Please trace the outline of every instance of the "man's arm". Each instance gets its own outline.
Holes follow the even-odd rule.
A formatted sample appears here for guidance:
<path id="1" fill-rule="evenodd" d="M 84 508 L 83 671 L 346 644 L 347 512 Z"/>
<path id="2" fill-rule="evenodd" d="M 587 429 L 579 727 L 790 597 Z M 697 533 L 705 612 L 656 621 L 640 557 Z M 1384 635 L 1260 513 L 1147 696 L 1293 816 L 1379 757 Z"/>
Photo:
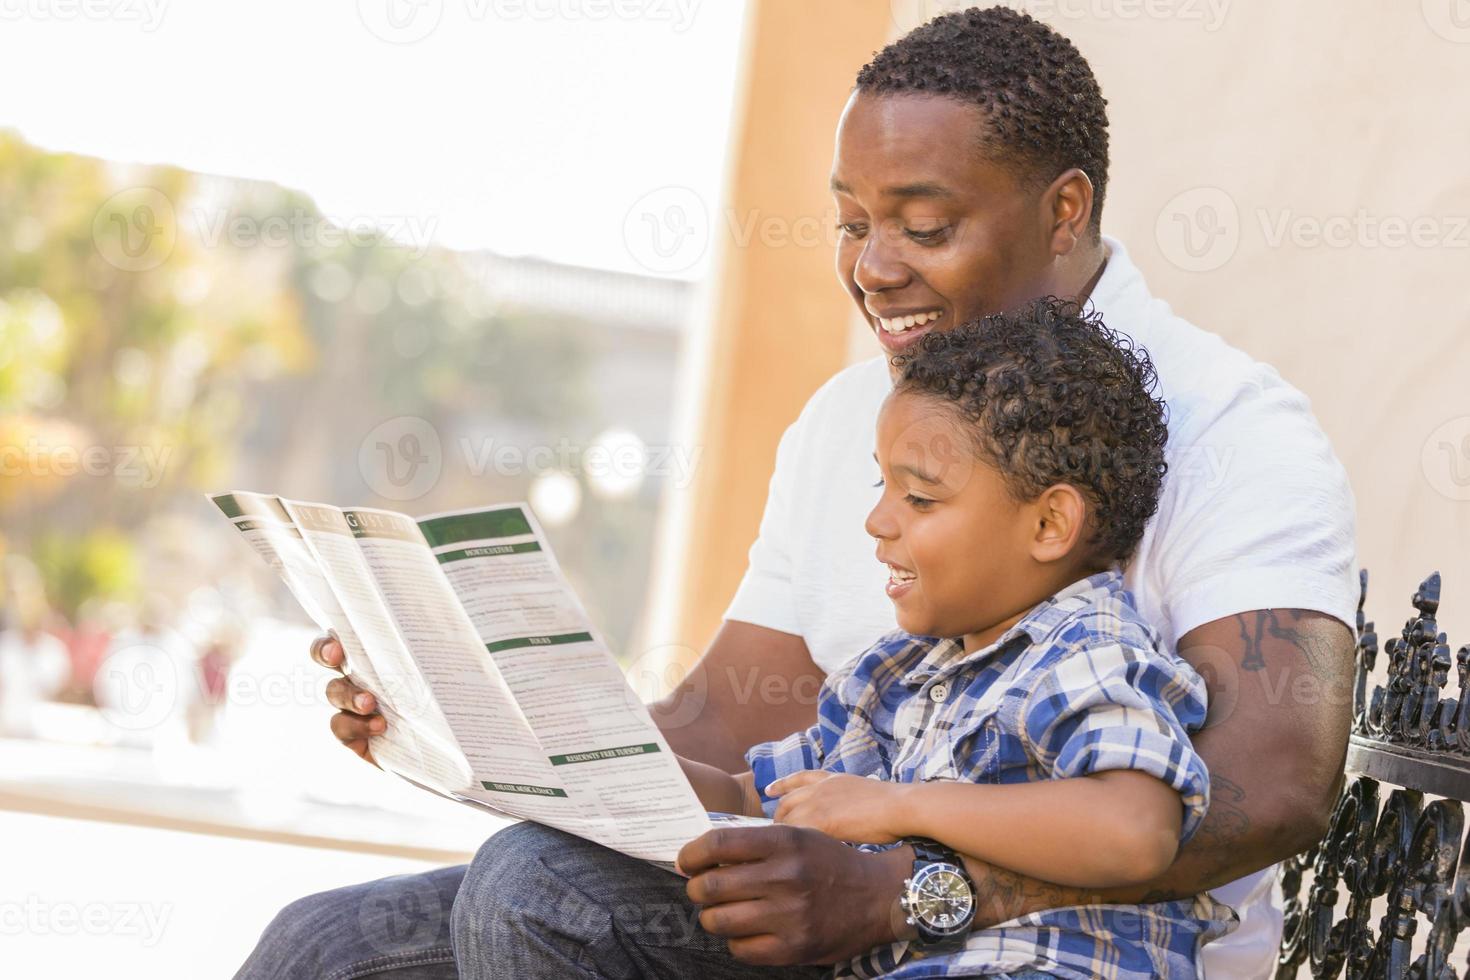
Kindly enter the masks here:
<path id="1" fill-rule="evenodd" d="M 749 769 L 743 755 L 752 745 L 785 737 L 813 725 L 823 677 L 802 637 L 746 623 L 726 620 L 705 653 L 674 691 L 649 709 L 671 747 L 679 755 L 737 774 Z"/>
<path id="2" fill-rule="evenodd" d="M 981 914 L 988 925 L 1043 908 L 1082 903 L 1158 901 L 1188 896 L 1223 885 L 1305 850 L 1323 836 L 1341 785 L 1350 720 L 1354 644 L 1349 628 L 1331 616 L 1304 610 L 1257 610 L 1206 623 L 1180 638 L 1179 652 L 1206 680 L 1211 701 L 1207 726 L 1191 738 L 1211 773 L 1211 804 L 1202 825 L 1163 875 L 1139 887 L 1088 892 L 1031 879 L 980 861 L 966 861 L 981 893 Z"/>
<path id="3" fill-rule="evenodd" d="M 701 803 L 707 810 L 715 812 L 760 817 L 764 815 L 760 798 L 755 789 L 753 775 L 750 771 L 734 775 L 716 767 L 678 755 L 678 761 Z"/>
<path id="4" fill-rule="evenodd" d="M 1351 714 L 1355 643 L 1350 629 L 1336 618 L 1310 610 L 1278 609 L 1246 612 L 1205 624 L 1181 637 L 1179 653 L 1205 677 L 1211 697 L 1207 726 L 1192 739 L 1211 772 L 1211 805 L 1203 825 L 1168 873 L 1155 884 L 1155 890 L 1180 895 L 1197 893 L 1197 881 L 1211 889 L 1302 852 L 1323 836 L 1342 785 Z"/>
<path id="5" fill-rule="evenodd" d="M 1193 740 L 1211 772 L 1212 802 L 1205 820 L 1165 874 L 1139 887 L 1101 891 L 1070 888 L 1025 877 L 967 857 L 966 863 L 977 887 L 977 929 L 1040 909 L 1105 901 L 1140 902 L 1192 895 L 1226 883 L 1303 850 L 1322 835 L 1341 784 L 1350 714 L 1353 643 L 1348 627 L 1329 616 L 1302 610 L 1258 610 L 1207 623 L 1182 637 L 1179 651 L 1208 681 L 1211 703 L 1208 725 Z M 748 962 L 770 964 L 834 962 L 901 937 L 904 928 L 895 903 L 908 867 L 905 854 L 858 852 L 807 828 L 774 827 L 715 830 L 686 846 L 679 862 L 692 875 L 688 888 L 691 899 L 705 907 L 700 918 L 707 931 L 730 938 L 732 953 Z M 839 889 L 847 899 L 839 904 L 824 899 Z"/>

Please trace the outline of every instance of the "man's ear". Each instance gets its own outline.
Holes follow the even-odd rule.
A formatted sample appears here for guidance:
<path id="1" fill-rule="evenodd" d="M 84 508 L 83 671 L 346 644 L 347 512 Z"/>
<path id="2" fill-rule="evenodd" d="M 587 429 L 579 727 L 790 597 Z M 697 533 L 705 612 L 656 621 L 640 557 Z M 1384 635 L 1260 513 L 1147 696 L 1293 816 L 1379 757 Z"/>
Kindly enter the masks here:
<path id="1" fill-rule="evenodd" d="M 1046 563 L 1060 560 L 1071 554 L 1083 539 L 1087 521 L 1087 504 L 1081 492 L 1070 484 L 1060 483 L 1047 488 L 1031 505 L 1034 529 L 1030 546 L 1031 555 L 1038 563 Z"/>
<path id="2" fill-rule="evenodd" d="M 1072 168 L 1059 175 L 1042 195 L 1041 204 L 1049 228 L 1051 253 L 1060 256 L 1069 255 L 1077 243 L 1089 237 L 1094 199 L 1094 188 L 1088 176 L 1079 168 Z"/>

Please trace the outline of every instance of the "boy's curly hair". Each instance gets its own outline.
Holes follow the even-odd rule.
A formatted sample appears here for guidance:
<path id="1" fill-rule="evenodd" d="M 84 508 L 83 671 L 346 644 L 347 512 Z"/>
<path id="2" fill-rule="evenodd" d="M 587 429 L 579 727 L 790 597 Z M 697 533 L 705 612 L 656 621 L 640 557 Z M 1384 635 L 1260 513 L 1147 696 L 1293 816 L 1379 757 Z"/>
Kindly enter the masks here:
<path id="1" fill-rule="evenodd" d="M 1064 482 L 1078 489 L 1090 505 L 1092 532 L 1086 542 L 1100 561 L 1125 560 L 1131 556 L 1156 509 L 1166 470 L 1167 408 L 1155 394 L 1156 373 L 1148 352 L 1104 325 L 1099 314 L 1084 312 L 1076 302 L 1047 296 L 1014 313 L 993 315 L 924 337 L 915 351 L 896 360 L 902 371 L 894 391 L 926 394 L 948 401 L 970 423 L 975 452 L 998 469 L 1015 500 L 1032 501 L 1050 486 Z"/>

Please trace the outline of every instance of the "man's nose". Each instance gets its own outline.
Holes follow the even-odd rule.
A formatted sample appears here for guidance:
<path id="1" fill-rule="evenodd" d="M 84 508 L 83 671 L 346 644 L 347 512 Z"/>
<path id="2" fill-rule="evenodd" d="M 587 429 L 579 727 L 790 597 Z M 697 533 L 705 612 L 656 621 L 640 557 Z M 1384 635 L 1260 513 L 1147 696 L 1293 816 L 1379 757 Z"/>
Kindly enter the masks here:
<path id="1" fill-rule="evenodd" d="M 888 289 L 895 289 L 907 284 L 910 272 L 898 257 L 891 229 L 880 226 L 872 229 L 865 241 L 854 268 L 854 281 L 865 294 L 872 294 Z"/>

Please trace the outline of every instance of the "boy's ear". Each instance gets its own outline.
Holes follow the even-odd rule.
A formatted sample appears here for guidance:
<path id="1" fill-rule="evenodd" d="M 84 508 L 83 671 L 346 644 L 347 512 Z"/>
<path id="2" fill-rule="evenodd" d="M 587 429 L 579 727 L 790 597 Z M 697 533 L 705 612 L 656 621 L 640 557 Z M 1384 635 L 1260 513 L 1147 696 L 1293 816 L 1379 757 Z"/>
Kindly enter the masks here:
<path id="1" fill-rule="evenodd" d="M 1082 540 L 1087 516 L 1086 501 L 1078 489 L 1068 484 L 1060 483 L 1047 488 L 1032 504 L 1034 533 L 1031 543 L 1031 556 L 1038 562 L 1052 562 L 1060 560 L 1071 554 Z"/>

